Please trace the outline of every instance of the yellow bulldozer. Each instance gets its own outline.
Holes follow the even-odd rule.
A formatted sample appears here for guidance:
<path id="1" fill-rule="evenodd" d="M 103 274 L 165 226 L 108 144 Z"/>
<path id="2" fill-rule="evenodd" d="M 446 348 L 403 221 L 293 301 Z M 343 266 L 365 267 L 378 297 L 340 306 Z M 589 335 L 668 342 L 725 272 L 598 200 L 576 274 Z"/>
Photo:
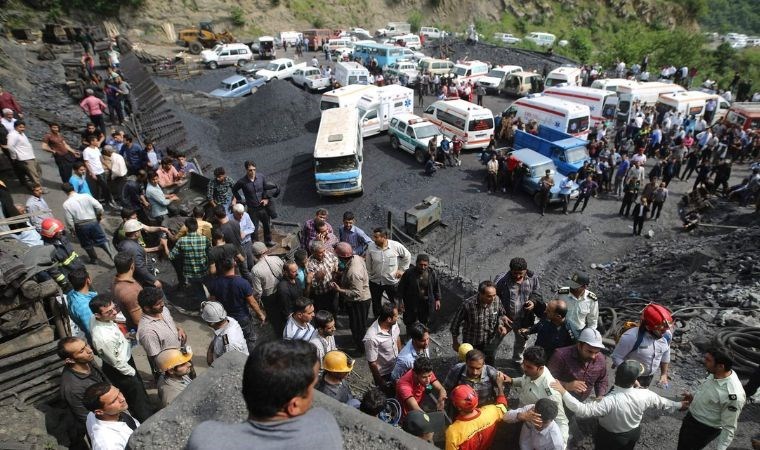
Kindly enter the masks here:
<path id="1" fill-rule="evenodd" d="M 199 27 L 183 29 L 178 32 L 177 45 L 188 48 L 190 54 L 200 54 L 204 48 L 210 48 L 219 43 L 231 43 L 236 42 L 235 38 L 230 32 L 226 30 L 220 33 L 214 33 L 212 22 L 200 22 Z"/>

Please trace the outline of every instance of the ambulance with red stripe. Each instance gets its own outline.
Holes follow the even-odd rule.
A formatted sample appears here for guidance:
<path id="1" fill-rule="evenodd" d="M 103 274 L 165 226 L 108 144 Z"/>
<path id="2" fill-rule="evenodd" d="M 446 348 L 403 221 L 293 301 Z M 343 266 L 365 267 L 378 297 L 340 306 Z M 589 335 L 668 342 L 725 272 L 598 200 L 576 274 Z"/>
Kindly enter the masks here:
<path id="1" fill-rule="evenodd" d="M 589 107 L 581 104 L 542 94 L 532 94 L 524 98 L 516 100 L 505 112 L 509 115 L 519 118 L 525 123 L 535 121 L 539 124 L 571 135 L 585 140 L 589 133 L 589 128 L 591 120 Z"/>
<path id="2" fill-rule="evenodd" d="M 576 103 L 585 105 L 589 107 L 591 117 L 593 125 L 602 124 L 614 120 L 618 101 L 616 92 L 588 87 L 576 86 L 564 86 L 562 87 L 550 87 L 545 89 L 543 94 Z"/>
<path id="3" fill-rule="evenodd" d="M 424 112 L 424 116 L 439 127 L 444 135 L 450 138 L 456 135 L 463 141 L 463 149 L 478 149 L 487 147 L 494 132 L 494 118 L 491 110 L 460 99 L 455 100 L 443 100 L 437 101 L 427 107 Z"/>

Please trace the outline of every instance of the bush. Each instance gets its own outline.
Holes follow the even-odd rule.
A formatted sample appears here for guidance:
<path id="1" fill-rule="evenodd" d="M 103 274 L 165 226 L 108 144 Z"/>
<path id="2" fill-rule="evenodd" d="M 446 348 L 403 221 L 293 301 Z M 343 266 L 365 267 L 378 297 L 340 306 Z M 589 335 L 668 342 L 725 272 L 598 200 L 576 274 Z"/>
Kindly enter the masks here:
<path id="1" fill-rule="evenodd" d="M 410 25 L 411 30 L 410 31 L 415 34 L 419 32 L 421 24 L 422 18 L 422 14 L 418 11 L 414 11 L 409 15 L 408 19 L 407 19 Z"/>
<path id="2" fill-rule="evenodd" d="M 568 46 L 571 53 L 582 63 L 590 63 L 590 60 L 593 53 L 593 47 L 591 39 L 591 35 L 586 29 L 576 28 L 570 35 L 568 39 Z"/>
<path id="3" fill-rule="evenodd" d="M 244 26 L 246 24 L 245 13 L 242 8 L 236 6 L 231 9 L 230 14 L 230 18 L 233 25 L 240 27 Z"/>

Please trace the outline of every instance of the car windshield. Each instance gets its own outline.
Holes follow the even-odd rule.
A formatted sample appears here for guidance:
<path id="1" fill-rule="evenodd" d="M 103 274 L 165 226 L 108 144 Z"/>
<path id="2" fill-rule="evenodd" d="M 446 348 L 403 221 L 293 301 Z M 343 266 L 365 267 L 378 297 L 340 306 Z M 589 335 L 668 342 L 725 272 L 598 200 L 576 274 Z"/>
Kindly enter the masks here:
<path id="1" fill-rule="evenodd" d="M 566 151 L 566 158 L 568 163 L 572 164 L 579 163 L 585 160 L 589 157 L 588 151 L 585 146 L 580 146 Z"/>
<path id="2" fill-rule="evenodd" d="M 507 73 L 501 70 L 492 70 L 485 76 L 500 79 L 503 78 L 506 74 Z"/>
<path id="3" fill-rule="evenodd" d="M 532 177 L 537 178 L 543 177 L 548 169 L 553 171 L 551 172 L 556 172 L 556 169 L 552 161 L 547 161 L 546 163 L 531 167 Z"/>
<path id="4" fill-rule="evenodd" d="M 345 156 L 332 158 L 325 158 L 315 159 L 315 171 L 318 173 L 324 173 L 343 172 L 357 169 L 358 167 L 357 161 L 355 155 L 349 155 Z"/>
<path id="5" fill-rule="evenodd" d="M 465 76 L 467 73 L 468 69 L 465 67 L 454 67 L 452 72 L 457 76 Z"/>
<path id="6" fill-rule="evenodd" d="M 415 134 L 418 139 L 423 139 L 439 135 L 441 131 L 435 126 L 431 124 L 423 126 L 414 128 Z"/>

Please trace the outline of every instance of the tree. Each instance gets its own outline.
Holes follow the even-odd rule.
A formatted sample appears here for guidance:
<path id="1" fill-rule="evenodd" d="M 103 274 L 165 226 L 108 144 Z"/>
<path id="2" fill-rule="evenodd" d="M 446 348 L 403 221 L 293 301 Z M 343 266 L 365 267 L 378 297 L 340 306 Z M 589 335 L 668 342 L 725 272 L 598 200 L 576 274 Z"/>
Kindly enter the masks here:
<path id="1" fill-rule="evenodd" d="M 575 28 L 571 33 L 568 40 L 568 46 L 571 52 L 583 63 L 590 63 L 590 60 L 593 53 L 593 47 L 590 32 L 586 29 Z"/>

